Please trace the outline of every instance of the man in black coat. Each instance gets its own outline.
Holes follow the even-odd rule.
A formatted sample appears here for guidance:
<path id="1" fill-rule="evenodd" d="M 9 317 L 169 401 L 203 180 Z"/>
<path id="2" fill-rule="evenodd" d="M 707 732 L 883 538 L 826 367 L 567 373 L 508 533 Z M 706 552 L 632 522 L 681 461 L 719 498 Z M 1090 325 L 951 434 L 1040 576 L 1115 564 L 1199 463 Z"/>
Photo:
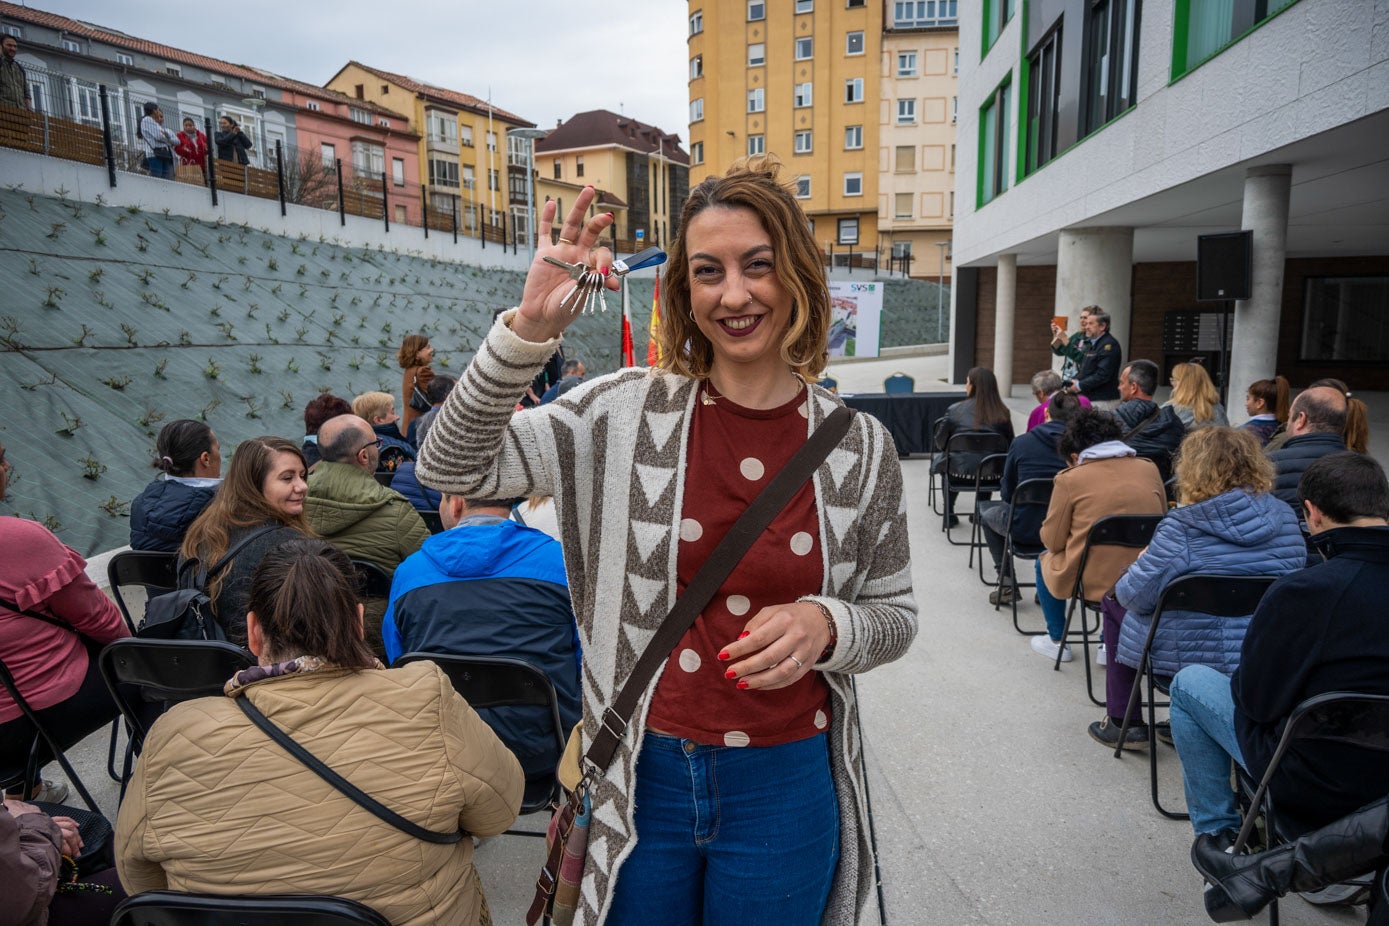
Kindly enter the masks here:
<path id="1" fill-rule="evenodd" d="M 1350 451 L 1325 456 L 1307 468 L 1299 488 L 1308 526 L 1326 561 L 1284 577 L 1270 587 L 1252 618 L 1243 643 L 1240 665 L 1231 679 L 1206 666 L 1191 665 L 1176 674 L 1171 687 L 1171 729 L 1181 761 L 1188 806 L 1195 833 L 1227 833 L 1241 825 L 1228 775 L 1232 757 L 1257 778 L 1265 773 L 1289 715 L 1306 698 L 1334 691 L 1389 695 L 1389 620 L 1385 619 L 1384 602 L 1389 596 L 1389 483 L 1382 468 L 1371 458 Z M 1312 738 L 1295 743 L 1284 756 L 1270 785 L 1280 822 L 1294 833 L 1325 824 L 1384 796 L 1389 776 L 1389 753 Z"/>
<path id="2" fill-rule="evenodd" d="M 1268 454 L 1277 472 L 1273 494 L 1299 510 L 1298 486 L 1301 477 L 1311 464 L 1328 454 L 1340 452 L 1346 449 L 1342 434 L 1347 414 L 1346 396 L 1331 387 L 1313 387 L 1302 392 L 1291 405 L 1287 427 L 1290 436 L 1279 449 Z"/>
<path id="3" fill-rule="evenodd" d="M 1005 535 L 1009 530 L 1009 508 L 1018 485 L 1030 479 L 1052 477 L 1066 466 L 1056 447 L 1067 422 L 1083 409 L 1075 396 L 1059 391 L 1048 400 L 1044 423 L 1015 438 L 1010 445 L 1000 484 L 1000 501 L 980 501 L 982 531 L 996 568 L 1005 580 L 1013 578 L 1012 562 L 1003 563 Z M 1020 506 L 1014 513 L 1011 532 L 1015 546 L 1024 550 L 1041 548 L 1040 529 L 1047 512 L 1047 505 Z M 990 594 L 990 604 L 1009 604 L 1017 594 L 1016 584 L 1006 583 Z"/>
<path id="4" fill-rule="evenodd" d="M 1158 368 L 1154 362 L 1144 359 L 1133 361 L 1123 369 L 1119 382 L 1119 392 L 1123 401 L 1112 411 L 1120 420 L 1126 436 L 1125 440 L 1139 455 L 1151 460 L 1157 465 L 1164 482 L 1170 477 L 1172 458 L 1185 436 L 1185 427 L 1170 407 L 1160 407 L 1152 399 L 1157 384 Z"/>
<path id="5" fill-rule="evenodd" d="M 1064 384 L 1068 391 L 1084 396 L 1099 407 L 1110 408 L 1120 399 L 1119 378 L 1121 359 L 1121 348 L 1117 340 L 1109 333 L 1110 315 L 1099 307 L 1092 307 L 1088 315 L 1081 315 L 1081 326 L 1088 340 L 1076 377 Z"/>

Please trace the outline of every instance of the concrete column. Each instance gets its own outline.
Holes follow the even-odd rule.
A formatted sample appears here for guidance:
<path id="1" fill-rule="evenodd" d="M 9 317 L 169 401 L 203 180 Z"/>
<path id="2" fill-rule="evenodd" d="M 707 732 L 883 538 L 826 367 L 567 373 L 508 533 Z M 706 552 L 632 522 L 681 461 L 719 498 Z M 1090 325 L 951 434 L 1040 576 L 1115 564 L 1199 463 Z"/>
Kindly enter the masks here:
<path id="1" fill-rule="evenodd" d="M 1079 310 L 1088 305 L 1098 305 L 1111 316 L 1110 332 L 1120 343 L 1125 364 L 1130 360 L 1129 339 L 1132 294 L 1133 232 L 1132 227 L 1092 227 L 1060 230 L 1058 240 L 1055 315 L 1068 315 L 1072 321 L 1067 330 L 1073 333 L 1078 330 Z M 1028 320 L 1028 330 L 1037 329 L 1039 337 L 1047 337 L 1049 319 L 1038 318 L 1034 325 Z"/>
<path id="2" fill-rule="evenodd" d="M 1247 418 L 1243 410 L 1243 397 L 1249 385 L 1259 379 L 1272 378 L 1277 371 L 1277 352 L 1282 300 L 1291 178 L 1291 164 L 1257 166 L 1247 170 L 1244 184 L 1241 228 L 1252 232 L 1252 262 L 1251 299 L 1235 302 L 1230 375 L 1228 381 L 1229 411 L 1232 423 L 1239 424 Z"/>
<path id="3" fill-rule="evenodd" d="M 1001 395 L 1005 398 L 1009 397 L 1012 385 L 1017 258 L 1016 254 L 1008 253 L 998 255 L 997 270 L 993 367 Z"/>

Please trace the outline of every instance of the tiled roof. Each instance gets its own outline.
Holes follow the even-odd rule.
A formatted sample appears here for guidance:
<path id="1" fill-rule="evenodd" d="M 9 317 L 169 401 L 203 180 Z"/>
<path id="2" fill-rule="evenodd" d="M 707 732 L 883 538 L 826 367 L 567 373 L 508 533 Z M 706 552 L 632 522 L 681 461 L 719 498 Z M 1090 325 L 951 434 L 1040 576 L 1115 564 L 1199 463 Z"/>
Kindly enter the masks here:
<path id="1" fill-rule="evenodd" d="M 537 154 L 583 148 L 617 145 L 645 153 L 656 153 L 659 149 L 674 162 L 689 165 L 688 155 L 681 147 L 678 135 L 665 133 L 659 128 L 607 110 L 594 110 L 576 114 L 536 143 Z"/>
<path id="2" fill-rule="evenodd" d="M 400 119 L 408 126 L 408 117 L 370 102 L 357 100 L 333 90 L 284 77 L 262 69 L 236 64 L 139 38 L 105 27 L 36 9 L 0 0 L 0 17 L 62 31 L 67 34 L 86 38 L 129 50 L 200 68 L 220 74 L 238 77 L 259 84 L 323 99 L 348 104 Z"/>
<path id="3" fill-rule="evenodd" d="M 489 103 L 472 95 L 436 86 L 411 77 L 380 69 L 352 59 L 346 66 L 356 66 L 383 79 L 397 84 L 424 97 L 468 109 L 475 112 L 486 113 L 489 108 Z M 493 115 L 510 123 L 526 127 L 534 127 L 534 123 L 491 104 L 490 108 Z"/>

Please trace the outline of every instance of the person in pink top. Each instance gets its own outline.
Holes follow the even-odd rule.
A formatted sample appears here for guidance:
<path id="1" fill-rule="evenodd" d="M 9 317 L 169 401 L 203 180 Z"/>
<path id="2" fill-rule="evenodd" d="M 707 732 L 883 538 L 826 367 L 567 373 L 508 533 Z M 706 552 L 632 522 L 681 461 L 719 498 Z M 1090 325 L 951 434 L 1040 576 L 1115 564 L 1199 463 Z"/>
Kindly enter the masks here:
<path id="1" fill-rule="evenodd" d="M 1052 395 L 1061 390 L 1063 380 L 1059 374 L 1049 369 L 1035 373 L 1031 380 L 1031 388 L 1033 396 L 1039 404 L 1033 409 L 1028 418 L 1026 430 L 1030 431 L 1044 422 L 1047 404 Z M 1078 396 L 1082 406 L 1086 408 L 1091 406 L 1090 400 L 1083 396 Z"/>
<path id="2" fill-rule="evenodd" d="M 103 683 L 95 658 L 100 647 L 129 633 L 116 605 L 85 575 L 85 560 L 39 523 L 15 517 L 0 517 L 0 608 L 0 657 L 29 705 L 64 749 L 113 720 L 118 712 Z M 27 755 L 36 731 L 7 690 L 0 688 L 0 756 Z M 61 802 L 66 789 L 46 783 L 25 798 Z M 11 468 L 0 445 L 0 495 L 3 499 Z"/>

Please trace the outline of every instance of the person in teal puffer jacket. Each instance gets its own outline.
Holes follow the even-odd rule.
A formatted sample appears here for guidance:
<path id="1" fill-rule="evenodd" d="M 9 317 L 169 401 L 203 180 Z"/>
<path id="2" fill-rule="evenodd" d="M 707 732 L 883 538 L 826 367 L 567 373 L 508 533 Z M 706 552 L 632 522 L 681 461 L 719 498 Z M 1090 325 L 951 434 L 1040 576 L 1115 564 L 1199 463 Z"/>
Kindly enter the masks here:
<path id="1" fill-rule="evenodd" d="M 1114 587 L 1119 609 L 1107 603 L 1104 636 L 1112 655 L 1106 672 L 1107 716 L 1089 727 L 1091 736 L 1111 749 L 1115 746 L 1150 624 L 1163 589 L 1174 580 L 1190 574 L 1281 576 L 1304 567 L 1307 551 L 1296 516 L 1287 505 L 1271 494 L 1274 472 L 1253 434 L 1228 427 L 1206 427 L 1190 433 L 1181 445 L 1176 471 L 1182 507 L 1173 510 L 1158 526 L 1148 547 Z M 1186 665 L 1203 664 L 1230 676 L 1237 666 L 1250 615 L 1214 616 L 1171 610 L 1163 614 L 1149 653 L 1155 676 L 1169 678 Z M 1149 735 L 1136 710 L 1125 738 L 1125 748 L 1146 747 Z"/>

